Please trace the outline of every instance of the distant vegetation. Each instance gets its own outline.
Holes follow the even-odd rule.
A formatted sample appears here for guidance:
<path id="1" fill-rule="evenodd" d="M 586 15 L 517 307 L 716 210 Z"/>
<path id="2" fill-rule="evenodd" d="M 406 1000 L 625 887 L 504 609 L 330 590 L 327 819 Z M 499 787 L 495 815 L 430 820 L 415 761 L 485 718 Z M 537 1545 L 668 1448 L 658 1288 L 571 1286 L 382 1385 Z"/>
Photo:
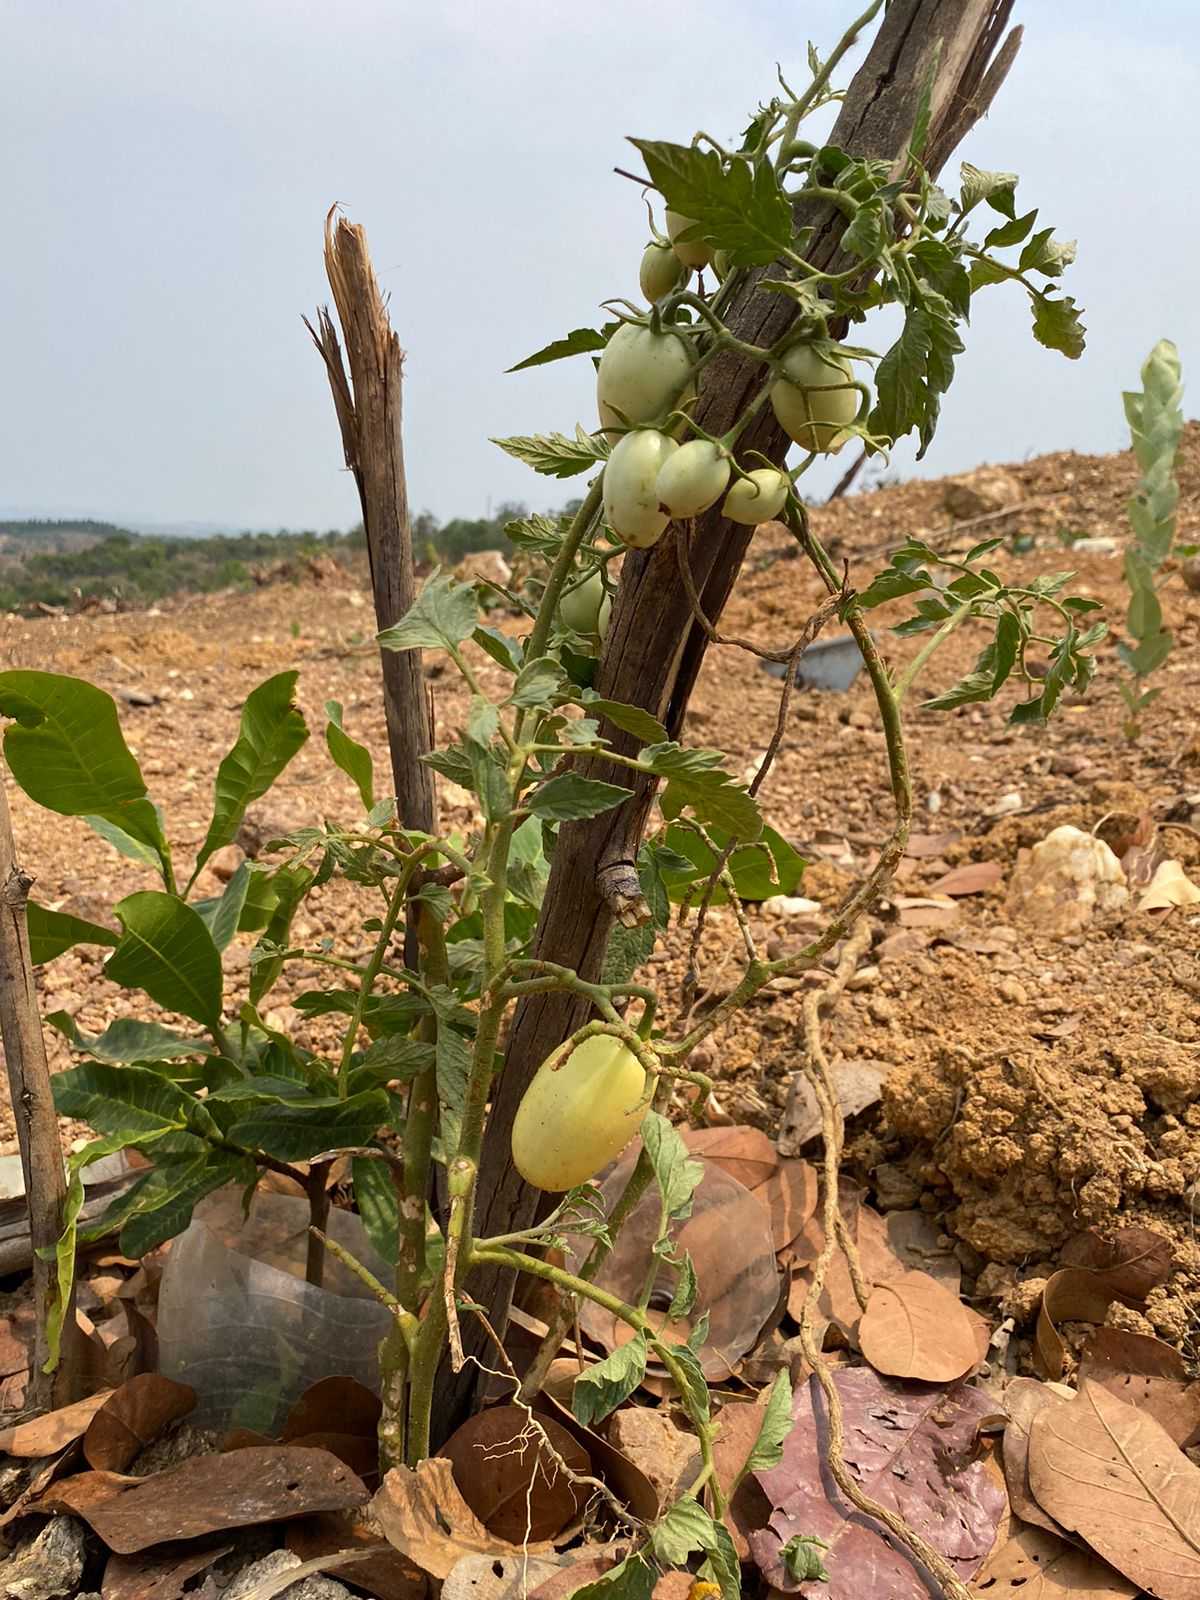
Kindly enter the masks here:
<path id="1" fill-rule="evenodd" d="M 134 608 L 180 593 L 201 593 L 304 577 L 307 564 L 319 556 L 352 567 L 360 562 L 364 544 L 361 526 L 351 531 L 252 533 L 198 537 L 147 536 L 96 520 L 0 520 L 0 610 L 29 612 L 41 606 L 72 607 L 84 601 L 112 602 Z M 493 517 L 477 519 L 454 518 L 442 525 L 427 511 L 415 517 L 413 527 L 414 551 L 418 564 L 454 566 L 468 555 L 484 549 L 507 549 L 504 523 L 528 513 L 524 506 L 504 504 Z"/>

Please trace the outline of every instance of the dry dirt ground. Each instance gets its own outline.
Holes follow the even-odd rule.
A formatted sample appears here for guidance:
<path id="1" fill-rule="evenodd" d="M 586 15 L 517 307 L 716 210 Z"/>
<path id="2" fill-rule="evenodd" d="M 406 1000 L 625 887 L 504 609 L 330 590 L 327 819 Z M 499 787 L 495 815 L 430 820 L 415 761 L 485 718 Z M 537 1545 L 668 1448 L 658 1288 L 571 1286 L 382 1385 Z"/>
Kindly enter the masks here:
<path id="1" fill-rule="evenodd" d="M 1119 1219 L 1164 1227 L 1177 1242 L 1177 1273 L 1146 1308 L 1153 1331 L 1200 1358 L 1200 917 L 1189 911 L 1114 917 L 1059 943 L 1008 917 L 1005 888 L 1019 852 L 1063 822 L 1091 830 L 1116 814 L 1153 815 L 1168 851 L 1200 882 L 1200 600 L 1174 576 L 1163 599 L 1177 642 L 1140 742 L 1124 739 L 1114 646 L 1101 646 L 1099 676 L 1086 701 L 1067 699 L 1049 729 L 1012 730 L 1005 719 L 1009 703 L 908 716 L 923 854 L 904 860 L 895 896 L 921 897 L 951 865 L 994 861 L 1004 872 L 996 887 L 961 900 L 950 926 L 906 927 L 894 902 L 880 909 L 870 967 L 826 1023 L 833 1055 L 882 1063 L 888 1073 L 881 1105 L 852 1125 L 848 1160 L 885 1206 L 921 1204 L 957 1239 L 969 1285 L 987 1262 L 999 1263 L 979 1289 L 1045 1273 L 1063 1242 L 1081 1229 Z M 106 617 L 0 621 L 3 663 L 80 674 L 114 693 L 154 698 L 153 705 L 122 705 L 122 721 L 155 799 L 164 806 L 177 860 L 199 845 L 207 823 L 213 770 L 234 736 L 241 702 L 263 677 L 295 665 L 309 725 L 319 731 L 327 698 L 343 701 L 347 728 L 382 756 L 386 749 L 367 592 L 316 584 L 182 601 L 160 611 Z M 958 548 L 995 531 L 1016 537 L 988 560 L 1007 575 L 1076 569 L 1076 590 L 1099 597 L 1119 634 L 1124 600 L 1119 556 L 1064 548 L 1071 536 L 1123 540 L 1133 461 L 1060 454 L 1012 467 L 1025 505 L 995 526 L 956 540 L 940 483 L 913 483 L 854 496 L 814 514 L 816 528 L 862 583 L 910 533 Z M 801 945 L 865 868 L 891 825 L 882 742 L 865 676 L 845 696 L 801 690 L 764 801 L 770 818 L 812 861 L 801 892 L 822 903 L 822 914 L 753 910 L 754 927 L 773 953 Z M 753 1005 L 707 1052 L 722 1106 L 735 1119 L 775 1128 L 797 1062 L 804 983 L 795 979 Z M 12 794 L 19 849 L 44 903 L 103 921 L 114 898 L 152 884 L 145 872 L 115 855 L 82 822 L 43 814 Z M 711 649 L 690 716 L 689 740 L 726 749 L 735 771 L 753 770 L 774 728 L 779 686 L 749 655 Z M 791 637 L 821 598 L 809 569 L 768 534 L 757 542 L 727 619 L 731 630 L 777 646 Z M 328 760 L 318 731 L 261 809 L 275 830 L 356 812 L 352 787 Z M 95 1032 L 117 1013 L 119 995 L 104 985 L 98 951 L 73 951 L 39 974 L 46 1009 L 74 1012 L 81 1028 Z M 345 884 L 318 893 L 296 933 L 312 941 L 327 933 L 352 956 L 366 941 Z M 1181 461 L 1181 538 L 1200 538 L 1200 427 L 1190 428 Z M 704 938 L 705 979 L 720 988 L 738 945 L 725 913 L 714 912 Z M 964 628 L 937 657 L 929 683 L 942 687 L 968 669 L 982 641 Z M 429 661 L 440 728 L 454 730 L 466 704 L 451 674 Z M 688 936 L 673 931 L 652 960 L 655 977 L 675 996 Z M 282 1021 L 298 1020 L 287 1000 L 319 979 L 319 968 L 292 967 L 271 1000 Z M 886 656 L 901 664 L 916 647 L 888 633 L 904 603 L 875 614 Z M 442 794 L 444 819 L 467 824 L 460 791 Z M 227 952 L 236 984 L 245 978 L 248 938 Z M 0 1154 L 15 1149 L 11 1113 L 0 1104 Z M 56 1069 L 68 1063 L 56 1036 L 51 1044 Z M 301 1037 L 320 1045 L 320 1019 Z M 480 655 L 485 683 L 500 672 Z"/>

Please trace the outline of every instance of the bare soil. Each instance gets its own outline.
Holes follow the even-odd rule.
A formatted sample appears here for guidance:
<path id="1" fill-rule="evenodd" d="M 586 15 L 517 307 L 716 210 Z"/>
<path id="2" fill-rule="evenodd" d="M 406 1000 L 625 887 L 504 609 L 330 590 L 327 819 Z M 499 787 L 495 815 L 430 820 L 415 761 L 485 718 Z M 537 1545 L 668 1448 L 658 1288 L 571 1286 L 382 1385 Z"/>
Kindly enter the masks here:
<path id="1" fill-rule="evenodd" d="M 1193 911 L 1111 917 L 1060 943 L 1009 919 L 1005 894 L 1017 853 L 1063 822 L 1090 829 L 1150 813 L 1166 848 L 1200 883 L 1200 601 L 1174 574 L 1162 598 L 1177 641 L 1139 742 L 1125 738 L 1113 642 L 1101 646 L 1098 679 L 1086 700 L 1066 700 L 1049 729 L 1013 730 L 1005 720 L 1011 699 L 943 714 L 910 708 L 908 726 L 922 838 L 877 919 L 871 965 L 825 1025 L 832 1055 L 881 1062 L 889 1069 L 881 1105 L 852 1124 L 848 1161 L 884 1204 L 920 1204 L 955 1237 L 970 1281 L 990 1262 L 1002 1264 L 980 1286 L 1047 1274 L 1065 1240 L 1085 1228 L 1141 1221 L 1169 1232 L 1177 1245 L 1176 1275 L 1149 1299 L 1146 1327 L 1200 1358 L 1200 918 Z M 3 663 L 70 672 L 153 705 L 122 704 L 122 721 L 181 859 L 204 837 L 216 764 L 233 738 L 244 697 L 263 677 L 294 665 L 310 726 L 321 729 L 326 699 L 343 701 L 347 727 L 387 763 L 368 591 L 327 582 L 194 599 L 140 614 L 0 622 Z M 1007 575 L 1075 569 L 1075 589 L 1102 600 L 1117 638 L 1125 600 L 1119 555 L 1067 548 L 1073 537 L 1125 539 L 1124 507 L 1137 476 L 1131 458 L 1061 454 L 1007 468 L 1022 488 L 1023 507 L 996 524 L 957 536 L 938 482 L 916 482 L 853 496 L 813 514 L 819 533 L 863 582 L 907 534 L 959 549 L 995 531 L 1017 536 L 988 560 Z M 800 691 L 764 799 L 769 817 L 811 861 L 801 893 L 821 902 L 821 914 L 752 908 L 752 927 L 773 954 L 800 946 L 867 867 L 891 825 L 883 746 L 865 676 L 845 695 Z M 761 997 L 707 1052 L 721 1104 L 733 1119 L 775 1128 L 799 1057 L 803 978 Z M 153 885 L 148 874 L 116 855 L 80 821 L 46 815 L 12 792 L 19 851 L 45 904 L 104 922 L 118 896 Z M 725 749 L 736 772 L 753 771 L 774 729 L 780 686 L 746 653 L 711 649 L 690 714 L 689 739 Z M 769 530 L 760 535 L 726 620 L 729 630 L 777 647 L 794 635 L 821 598 L 815 577 Z M 268 833 L 355 811 L 353 789 L 328 760 L 318 732 L 261 809 Z M 71 1011 L 84 1031 L 101 1030 L 125 998 L 103 984 L 100 953 L 78 948 L 39 974 L 45 1009 Z M 897 900 L 923 896 L 952 865 L 998 862 L 1005 876 L 988 891 L 960 899 L 951 924 L 921 927 Z M 361 903 L 336 883 L 315 896 L 296 933 L 311 942 L 328 933 L 349 956 L 367 945 Z M 739 943 L 727 913 L 713 911 L 703 938 L 703 980 L 718 991 L 736 975 Z M 1200 538 L 1200 426 L 1189 428 L 1181 460 L 1181 539 Z M 966 627 L 936 657 L 928 684 L 941 688 L 970 668 L 983 640 Z M 466 706 L 456 678 L 429 660 L 439 729 L 454 730 Z M 651 960 L 656 978 L 675 1000 L 690 930 L 673 931 Z M 280 1023 L 300 1020 L 287 1001 L 320 981 L 320 968 L 294 964 L 271 998 Z M 903 603 L 876 614 L 880 646 L 899 665 L 917 648 L 887 631 L 906 614 Z M 470 823 L 469 795 L 443 784 L 443 819 L 460 827 Z M 228 951 L 233 986 L 245 981 L 249 939 Z M 0 1154 L 16 1149 L 10 1110 L 0 1103 Z M 300 1036 L 319 1049 L 330 1019 L 315 1019 Z M 55 1068 L 69 1064 L 56 1034 L 50 1037 Z M 500 671 L 480 656 L 485 684 Z"/>

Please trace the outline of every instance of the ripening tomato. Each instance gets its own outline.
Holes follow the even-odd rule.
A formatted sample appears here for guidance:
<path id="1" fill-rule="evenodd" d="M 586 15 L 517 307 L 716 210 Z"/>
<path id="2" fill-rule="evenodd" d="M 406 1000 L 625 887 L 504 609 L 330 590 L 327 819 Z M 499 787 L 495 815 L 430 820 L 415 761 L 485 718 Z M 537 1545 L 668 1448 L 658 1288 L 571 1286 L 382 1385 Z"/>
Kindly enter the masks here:
<path id="1" fill-rule="evenodd" d="M 644 429 L 626 433 L 614 448 L 605 468 L 603 482 L 604 509 L 609 526 L 622 542 L 636 548 L 648 548 L 658 542 L 670 519 L 659 508 L 657 480 L 663 464 L 680 448 L 675 440 L 656 430 Z"/>
<path id="2" fill-rule="evenodd" d="M 628 322 L 615 332 L 602 354 L 597 373 L 597 401 L 602 426 L 609 430 L 661 421 L 672 408 L 695 393 L 689 379 L 694 355 L 687 341 L 676 333 L 654 333 L 650 328 Z"/>
<path id="3" fill-rule="evenodd" d="M 694 225 L 694 220 L 669 209 L 665 213 L 666 225 L 673 249 L 680 262 L 686 267 L 694 269 L 702 268 L 710 263 L 711 257 L 710 246 L 702 239 L 680 241 L 677 236 Z"/>
<path id="4" fill-rule="evenodd" d="M 632 1052 L 616 1038 L 604 1034 L 584 1040 L 557 1067 L 551 1059 L 543 1063 L 525 1091 L 514 1120 L 511 1143 L 514 1163 L 525 1181 L 544 1191 L 562 1192 L 586 1181 L 617 1157 L 638 1131 L 647 1108 L 645 1071 Z"/>
<path id="5" fill-rule="evenodd" d="M 680 283 L 684 275 L 684 269 L 673 249 L 668 245 L 653 241 L 646 246 L 639 269 L 639 283 L 643 294 L 652 304 L 673 291 Z"/>
<path id="6" fill-rule="evenodd" d="M 785 503 L 789 486 L 788 476 L 777 469 L 762 468 L 754 470 L 732 485 L 722 507 L 723 515 L 732 521 L 745 525 L 757 525 L 777 516 Z"/>
<path id="7" fill-rule="evenodd" d="M 847 358 L 820 353 L 809 344 L 798 344 L 783 357 L 783 376 L 771 387 L 770 400 L 777 419 L 791 439 L 808 451 L 834 453 L 844 442 L 843 429 L 855 420 L 860 405 L 860 392 L 853 386 L 853 371 Z"/>
<path id="8" fill-rule="evenodd" d="M 729 482 L 731 464 L 727 451 L 707 439 L 695 439 L 683 445 L 664 463 L 658 475 L 656 487 L 659 503 L 675 517 L 691 517 L 699 514 L 716 502 Z"/>

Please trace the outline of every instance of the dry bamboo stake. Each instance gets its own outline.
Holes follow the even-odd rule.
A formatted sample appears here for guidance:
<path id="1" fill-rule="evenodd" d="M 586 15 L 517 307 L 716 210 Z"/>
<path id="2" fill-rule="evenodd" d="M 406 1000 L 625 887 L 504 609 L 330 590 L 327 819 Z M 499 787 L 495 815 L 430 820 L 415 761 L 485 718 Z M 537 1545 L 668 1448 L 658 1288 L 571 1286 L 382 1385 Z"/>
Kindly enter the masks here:
<path id="1" fill-rule="evenodd" d="M 76 1363 L 71 1357 L 77 1342 L 73 1291 L 64 1315 L 61 1359 L 54 1374 L 43 1372 L 48 1356 L 46 1319 L 57 1289 L 55 1258 L 43 1259 L 38 1251 L 54 1247 L 61 1232 L 66 1191 L 65 1172 L 30 955 L 25 905 L 34 879 L 17 864 L 7 793 L 0 781 L 0 1025 L 27 1200 L 33 1256 L 32 1269 L 37 1319 L 26 1405 L 40 1411 L 73 1399 Z"/>

